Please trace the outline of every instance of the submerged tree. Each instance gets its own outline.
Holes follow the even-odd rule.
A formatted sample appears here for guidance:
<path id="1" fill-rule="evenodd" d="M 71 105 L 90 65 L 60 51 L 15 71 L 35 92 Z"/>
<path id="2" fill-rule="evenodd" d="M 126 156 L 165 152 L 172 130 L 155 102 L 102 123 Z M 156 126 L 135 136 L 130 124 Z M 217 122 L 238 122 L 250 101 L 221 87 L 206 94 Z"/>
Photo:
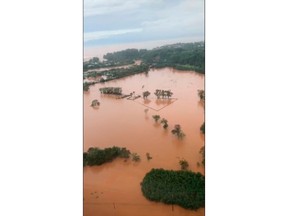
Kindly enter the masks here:
<path id="1" fill-rule="evenodd" d="M 205 102 L 205 91 L 203 90 L 198 90 L 198 96 L 199 96 L 201 101 Z"/>
<path id="2" fill-rule="evenodd" d="M 157 96 L 158 99 L 162 98 L 162 99 L 164 98 L 168 98 L 168 99 L 174 94 L 170 91 L 172 90 L 165 90 L 155 89 L 157 90 L 153 93 Z"/>
<path id="3" fill-rule="evenodd" d="M 156 123 L 157 121 L 158 123 L 159 118 L 160 120 L 160 115 L 154 115 L 152 116 Z"/>
<path id="4" fill-rule="evenodd" d="M 144 93 L 143 91 L 143 98 L 147 99 L 146 98 L 151 94 L 149 91 L 145 91 Z"/>
<path id="5" fill-rule="evenodd" d="M 102 87 L 104 88 L 100 88 L 99 90 L 101 93 L 102 94 L 112 94 L 121 95 L 122 93 L 122 88 L 120 87 Z"/>
<path id="6" fill-rule="evenodd" d="M 83 89 L 84 91 L 88 91 L 89 89 L 90 84 L 88 82 L 84 82 L 83 85 Z"/>
<path id="7" fill-rule="evenodd" d="M 140 162 L 140 156 L 136 153 L 132 153 L 131 155 L 132 161 L 138 162 L 139 160 Z"/>
<path id="8" fill-rule="evenodd" d="M 185 160 L 183 159 L 179 161 L 179 163 L 181 167 L 182 170 L 187 170 L 187 169 L 189 166 L 188 162 Z"/>
<path id="9" fill-rule="evenodd" d="M 203 134 L 205 134 L 205 122 L 201 125 L 200 129 Z"/>
<path id="10" fill-rule="evenodd" d="M 96 99 L 92 101 L 91 106 L 94 107 L 100 106 L 100 102 Z"/>
<path id="11" fill-rule="evenodd" d="M 169 98 L 168 99 L 174 94 L 170 91 L 172 90 L 167 90 L 169 91 L 165 91 L 165 96 Z"/>
<path id="12" fill-rule="evenodd" d="M 152 159 L 151 155 L 149 154 L 151 153 L 146 153 L 146 157 L 148 161 Z"/>
<path id="13" fill-rule="evenodd" d="M 163 123 L 163 127 L 165 130 L 168 126 L 168 121 L 164 118 L 162 118 L 160 122 L 162 125 Z"/>
<path id="14" fill-rule="evenodd" d="M 181 126 L 178 124 L 177 124 L 173 127 L 175 128 L 171 131 L 172 133 L 173 134 L 177 136 L 177 137 L 181 139 L 182 138 L 186 135 L 184 133 L 181 129 Z"/>

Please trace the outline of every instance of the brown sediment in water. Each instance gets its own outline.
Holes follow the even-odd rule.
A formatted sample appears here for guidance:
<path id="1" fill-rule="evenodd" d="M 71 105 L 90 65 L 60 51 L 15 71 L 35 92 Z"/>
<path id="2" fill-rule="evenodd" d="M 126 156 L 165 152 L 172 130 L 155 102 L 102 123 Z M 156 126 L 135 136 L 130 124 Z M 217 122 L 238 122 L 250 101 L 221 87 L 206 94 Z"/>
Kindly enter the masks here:
<path id="1" fill-rule="evenodd" d="M 142 157 L 140 162 L 125 161 L 121 158 L 112 162 L 100 166 L 84 167 L 84 216 L 97 215 L 101 216 L 112 215 L 148 215 L 152 216 L 177 215 L 201 216 L 205 214 L 203 208 L 196 211 L 187 210 L 175 205 L 172 212 L 172 206 L 149 201 L 142 195 L 140 183 L 147 172 L 154 168 L 180 170 L 179 160 L 183 158 L 188 161 L 190 169 L 194 171 L 204 173 L 204 166 L 197 166 L 197 162 L 201 163 L 202 159 L 199 150 L 204 144 L 204 137 L 200 132 L 200 128 L 204 120 L 204 107 L 199 101 L 197 90 L 204 89 L 204 75 L 189 71 L 180 71 L 170 68 L 150 70 L 148 74 L 143 73 L 91 86 L 89 92 L 84 94 L 84 152 L 90 147 L 98 147 L 102 148 L 114 146 L 125 147 L 132 152 L 136 152 Z M 135 95 L 141 95 L 145 91 L 150 91 L 149 104 L 145 104 L 141 97 L 134 101 L 125 99 L 117 100 L 115 98 L 102 96 L 98 89 L 102 87 L 112 87 L 117 86 L 122 87 L 123 94 L 135 91 Z M 157 104 L 157 99 L 153 92 L 157 89 L 169 89 L 174 93 L 172 98 L 178 98 L 172 103 L 165 107 L 165 100 Z M 181 141 L 170 132 L 175 124 L 180 124 L 186 136 Z M 151 115 L 157 115 L 168 120 L 169 127 L 165 130 L 160 123 L 155 123 Z M 91 102 L 96 98 L 102 103 L 97 110 L 91 108 Z M 148 151 L 153 159 L 148 161 L 146 157 Z M 160 111 L 154 110 L 163 107 Z"/>

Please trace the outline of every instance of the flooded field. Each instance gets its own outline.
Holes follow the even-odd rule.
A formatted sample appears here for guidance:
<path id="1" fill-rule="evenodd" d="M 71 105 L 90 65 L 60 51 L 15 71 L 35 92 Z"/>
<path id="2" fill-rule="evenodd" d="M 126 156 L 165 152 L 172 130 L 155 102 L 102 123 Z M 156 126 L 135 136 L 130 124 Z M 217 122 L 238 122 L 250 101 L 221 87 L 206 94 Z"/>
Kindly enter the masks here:
<path id="1" fill-rule="evenodd" d="M 139 154 L 141 158 L 141 162 L 124 161 L 124 159 L 118 159 L 100 166 L 84 167 L 84 216 L 107 216 L 111 215 L 124 216 L 148 216 L 176 215 L 181 216 L 204 216 L 204 208 L 195 211 L 187 210 L 177 206 L 173 206 L 149 201 L 142 195 L 140 183 L 147 172 L 154 168 L 160 168 L 176 170 L 180 170 L 179 160 L 184 159 L 188 161 L 190 170 L 204 174 L 204 166 L 197 166 L 197 162 L 201 163 L 202 158 L 198 151 L 204 144 L 204 137 L 200 132 L 200 127 L 204 121 L 204 108 L 197 94 L 197 89 L 204 89 L 204 75 L 189 71 L 181 71 L 170 68 L 151 69 L 148 74 L 143 73 L 91 86 L 89 92 L 84 93 L 84 152 L 91 147 L 98 147 L 102 148 L 115 146 L 124 147 Z M 136 95 L 141 95 L 145 91 L 150 91 L 151 95 L 146 100 L 139 98 L 135 100 L 119 99 L 111 95 L 101 95 L 99 91 L 100 87 L 122 87 L 122 93 L 127 94 L 134 91 Z M 163 99 L 158 100 L 154 94 L 156 89 L 172 90 L 173 94 L 170 101 Z M 175 124 L 180 124 L 186 136 L 181 140 L 177 139 L 171 132 Z M 151 116 L 156 114 L 168 120 L 169 127 L 165 130 L 160 123 L 156 123 Z M 96 98 L 100 103 L 99 108 L 91 108 L 91 103 Z M 150 153 L 152 159 L 148 161 L 145 153 Z"/>

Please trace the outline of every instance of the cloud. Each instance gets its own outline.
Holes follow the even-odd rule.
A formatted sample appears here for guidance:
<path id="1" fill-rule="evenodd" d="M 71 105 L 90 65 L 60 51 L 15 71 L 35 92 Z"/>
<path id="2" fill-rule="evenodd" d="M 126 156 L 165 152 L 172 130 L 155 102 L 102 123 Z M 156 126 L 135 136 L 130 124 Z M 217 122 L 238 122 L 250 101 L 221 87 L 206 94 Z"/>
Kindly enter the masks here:
<path id="1" fill-rule="evenodd" d="M 143 33 L 147 33 L 157 35 L 157 34 L 168 35 L 183 36 L 188 37 L 189 35 L 202 34 L 204 35 L 204 4 L 203 0 L 185 0 L 180 2 L 176 5 L 172 7 L 169 7 L 164 10 L 160 10 L 158 13 L 158 18 L 153 20 L 146 20 L 141 23 L 141 27 L 144 29 Z"/>
<path id="2" fill-rule="evenodd" d="M 93 44 L 125 43 L 129 41 L 133 42 L 177 38 L 191 38 L 193 37 L 204 38 L 204 0 L 178 0 L 176 1 L 168 0 L 98 0 L 84 0 L 84 36 L 85 46 L 89 46 Z M 141 34 L 134 34 L 141 31 Z"/>
<path id="3" fill-rule="evenodd" d="M 153 5 L 158 4 L 164 2 L 161 0 L 121 0 L 123 1 L 115 0 L 84 0 L 84 16 L 102 15 L 106 14 L 110 14 L 122 11 L 126 11 L 125 12 L 134 10 L 142 7 L 145 5 Z"/>
<path id="4" fill-rule="evenodd" d="M 107 38 L 117 35 L 121 35 L 125 34 L 138 32 L 142 32 L 144 30 L 141 28 L 137 28 L 133 29 L 122 29 L 118 30 L 104 31 L 99 31 L 84 33 L 84 42 L 90 41 L 91 40 L 95 40 Z"/>

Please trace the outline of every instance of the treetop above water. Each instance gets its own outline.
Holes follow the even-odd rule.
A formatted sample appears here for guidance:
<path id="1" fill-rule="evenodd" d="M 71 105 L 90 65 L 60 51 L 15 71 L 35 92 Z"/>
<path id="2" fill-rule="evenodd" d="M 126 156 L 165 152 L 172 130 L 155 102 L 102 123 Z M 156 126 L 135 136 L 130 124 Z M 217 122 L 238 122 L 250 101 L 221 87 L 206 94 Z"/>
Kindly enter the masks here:
<path id="1" fill-rule="evenodd" d="M 148 199 L 152 201 L 159 201 L 168 204 L 176 204 L 181 206 L 185 208 L 195 210 L 199 208 L 204 207 L 205 203 L 205 177 L 199 173 L 195 173 L 191 171 L 178 171 L 159 169 L 152 169 L 144 178 L 141 184 L 142 194 Z"/>

